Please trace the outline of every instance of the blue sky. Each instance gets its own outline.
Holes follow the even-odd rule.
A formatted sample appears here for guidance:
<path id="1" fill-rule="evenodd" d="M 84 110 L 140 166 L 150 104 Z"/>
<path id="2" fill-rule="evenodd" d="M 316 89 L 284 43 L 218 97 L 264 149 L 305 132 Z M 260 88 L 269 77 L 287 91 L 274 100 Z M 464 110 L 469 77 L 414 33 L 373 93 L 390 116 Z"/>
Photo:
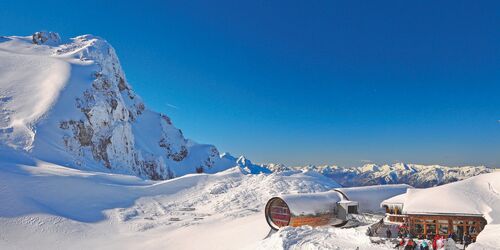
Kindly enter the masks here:
<path id="1" fill-rule="evenodd" d="M 47 1 L 3 1 L 0 10 L 0 35 L 27 35 L 39 30 L 57 31 L 65 38 L 90 33 L 106 38 L 117 51 L 130 83 L 150 108 L 168 114 L 185 135 L 199 142 L 215 144 L 220 150 L 244 155 L 256 162 L 280 162 L 293 165 L 330 163 L 346 166 L 359 165 L 365 162 L 390 163 L 397 161 L 457 165 L 471 164 L 500 165 L 500 1 L 312 1 L 161 1 Z"/>

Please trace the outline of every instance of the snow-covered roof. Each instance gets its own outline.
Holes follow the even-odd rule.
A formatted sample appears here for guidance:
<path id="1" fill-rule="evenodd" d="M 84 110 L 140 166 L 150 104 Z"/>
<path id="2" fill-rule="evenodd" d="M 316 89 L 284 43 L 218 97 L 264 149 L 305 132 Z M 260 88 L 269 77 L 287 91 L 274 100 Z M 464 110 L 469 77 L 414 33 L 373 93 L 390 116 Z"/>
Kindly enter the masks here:
<path id="1" fill-rule="evenodd" d="M 292 213 L 296 215 L 301 215 L 314 214 L 326 212 L 331 211 L 334 207 L 331 205 L 342 200 L 343 199 L 342 194 L 334 190 L 332 191 L 318 193 L 306 194 L 296 194 L 284 195 L 279 198 L 284 200 Z"/>
<path id="2" fill-rule="evenodd" d="M 380 203 L 383 201 L 391 197 L 402 194 L 406 193 L 406 191 L 412 187 L 408 185 L 404 184 L 394 184 L 392 185 L 380 185 L 360 187 L 344 188 L 339 188 L 335 189 L 346 195 L 349 200 L 359 202 L 359 210 L 362 212 L 381 212 Z"/>
<path id="3" fill-rule="evenodd" d="M 404 204 L 404 203 L 406 199 L 406 193 L 405 193 L 398 195 L 385 200 L 380 204 L 381 206 L 381 207 L 385 205 L 400 205 Z"/>
<path id="4" fill-rule="evenodd" d="M 450 188 L 446 185 L 441 187 L 426 189 L 412 189 L 407 191 L 403 209 L 403 213 L 408 214 L 446 214 L 469 215 L 483 215 L 483 209 L 472 202 L 472 198 L 475 194 L 469 191 L 457 188 L 457 189 Z"/>
<path id="5" fill-rule="evenodd" d="M 468 202 L 462 196 L 462 194 L 453 192 L 433 191 L 430 189 L 408 189 L 406 193 L 392 197 L 381 202 L 380 204 L 381 208 L 385 205 L 404 205 L 403 214 L 440 215 L 450 215 L 473 216 L 481 216 L 482 214 L 478 209 L 468 205 Z"/>

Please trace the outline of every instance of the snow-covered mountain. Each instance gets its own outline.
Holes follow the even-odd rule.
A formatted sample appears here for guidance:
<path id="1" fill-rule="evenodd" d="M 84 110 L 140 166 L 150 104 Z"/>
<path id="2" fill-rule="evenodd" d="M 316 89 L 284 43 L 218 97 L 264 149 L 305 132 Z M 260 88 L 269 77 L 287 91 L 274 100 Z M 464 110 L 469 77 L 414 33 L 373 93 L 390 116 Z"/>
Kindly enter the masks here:
<path id="1" fill-rule="evenodd" d="M 330 178 L 345 187 L 374 185 L 381 184 L 408 184 L 414 187 L 430 187 L 449 183 L 469 178 L 481 174 L 493 172 L 495 170 L 482 166 L 473 166 L 451 167 L 436 165 L 424 165 L 414 164 L 396 163 L 390 165 L 386 164 L 384 165 L 368 164 L 358 167 L 353 167 L 345 168 L 332 165 L 316 166 L 310 166 L 292 167 L 288 168 L 281 165 L 272 164 L 270 168 L 277 170 L 292 169 L 306 169 L 318 172 Z"/>
<path id="2" fill-rule="evenodd" d="M 58 34 L 50 32 L 38 32 L 30 36 L 22 37 L 16 36 L 0 37 L 0 144 L 19 150 L 27 151 L 31 156 L 44 161 L 86 170 L 95 170 L 136 175 L 154 180 L 171 178 L 189 173 L 202 172 L 214 173 L 236 165 L 247 166 L 251 172 L 259 172 L 253 163 L 231 157 L 221 157 L 216 147 L 212 145 L 199 144 L 185 138 L 181 130 L 175 127 L 168 116 L 149 110 L 127 81 L 115 51 L 111 45 L 101 38 L 90 35 L 79 36 L 63 42 Z"/>

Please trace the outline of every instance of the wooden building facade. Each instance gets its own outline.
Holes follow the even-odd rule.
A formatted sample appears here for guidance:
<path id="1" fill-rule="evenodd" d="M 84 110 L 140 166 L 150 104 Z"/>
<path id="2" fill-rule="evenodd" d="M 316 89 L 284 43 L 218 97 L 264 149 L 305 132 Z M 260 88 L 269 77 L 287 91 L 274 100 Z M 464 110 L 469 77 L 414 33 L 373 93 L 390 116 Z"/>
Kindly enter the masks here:
<path id="1" fill-rule="evenodd" d="M 462 238 L 464 234 L 469 234 L 474 240 L 483 229 L 486 224 L 486 220 L 480 215 L 471 215 L 449 214 L 418 214 L 420 215 L 412 214 L 408 214 L 407 217 L 408 224 L 410 231 L 413 235 L 422 235 L 426 236 L 435 235 L 442 235 L 446 236 L 454 233 L 458 239 Z"/>

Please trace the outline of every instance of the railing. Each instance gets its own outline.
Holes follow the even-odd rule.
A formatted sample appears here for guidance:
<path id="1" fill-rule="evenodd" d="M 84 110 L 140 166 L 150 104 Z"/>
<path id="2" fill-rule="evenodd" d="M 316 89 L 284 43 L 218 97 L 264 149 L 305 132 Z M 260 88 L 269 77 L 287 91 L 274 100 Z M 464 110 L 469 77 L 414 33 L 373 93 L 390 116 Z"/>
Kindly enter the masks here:
<path id="1" fill-rule="evenodd" d="M 397 223 L 401 223 L 405 222 L 404 219 L 408 217 L 407 215 L 399 214 L 394 214 L 386 213 L 386 217 L 388 220 L 388 221 Z"/>

